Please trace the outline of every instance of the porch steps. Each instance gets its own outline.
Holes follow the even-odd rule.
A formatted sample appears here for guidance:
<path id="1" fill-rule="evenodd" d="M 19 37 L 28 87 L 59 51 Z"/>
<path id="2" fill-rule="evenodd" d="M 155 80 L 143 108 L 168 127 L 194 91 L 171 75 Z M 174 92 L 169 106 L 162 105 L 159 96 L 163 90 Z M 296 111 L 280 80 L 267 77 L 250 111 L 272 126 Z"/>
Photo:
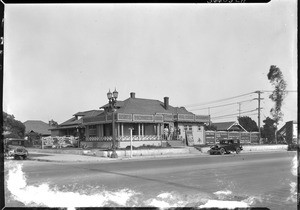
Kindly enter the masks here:
<path id="1" fill-rule="evenodd" d="M 198 148 L 193 147 L 189 147 L 189 152 L 192 154 L 197 154 L 202 153 L 202 151 L 197 149 Z"/>
<path id="2" fill-rule="evenodd" d="M 195 146 L 194 144 L 194 148 L 199 151 L 202 152 L 202 150 L 200 146 Z"/>

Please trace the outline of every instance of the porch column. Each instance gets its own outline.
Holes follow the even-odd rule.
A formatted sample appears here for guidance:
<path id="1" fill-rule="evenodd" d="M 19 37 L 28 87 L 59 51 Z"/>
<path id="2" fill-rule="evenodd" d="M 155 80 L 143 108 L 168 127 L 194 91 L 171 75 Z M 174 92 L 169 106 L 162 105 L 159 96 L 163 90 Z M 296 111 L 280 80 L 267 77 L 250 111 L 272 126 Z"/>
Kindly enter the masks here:
<path id="1" fill-rule="evenodd" d="M 87 125 L 86 128 L 85 132 L 86 130 L 86 140 L 90 139 L 89 138 L 89 125 Z"/>
<path id="2" fill-rule="evenodd" d="M 140 123 L 138 123 L 138 131 L 139 141 L 140 139 Z"/>
<path id="3" fill-rule="evenodd" d="M 124 127 L 122 122 L 121 125 L 121 134 L 123 138 L 124 132 Z"/>
<path id="4" fill-rule="evenodd" d="M 103 134 L 103 124 L 100 124 L 99 127 L 99 137 L 101 137 L 105 136 Z M 102 138 L 100 138 L 100 139 L 101 139 Z"/>
<path id="5" fill-rule="evenodd" d="M 142 138 L 144 135 L 144 124 L 142 122 Z"/>

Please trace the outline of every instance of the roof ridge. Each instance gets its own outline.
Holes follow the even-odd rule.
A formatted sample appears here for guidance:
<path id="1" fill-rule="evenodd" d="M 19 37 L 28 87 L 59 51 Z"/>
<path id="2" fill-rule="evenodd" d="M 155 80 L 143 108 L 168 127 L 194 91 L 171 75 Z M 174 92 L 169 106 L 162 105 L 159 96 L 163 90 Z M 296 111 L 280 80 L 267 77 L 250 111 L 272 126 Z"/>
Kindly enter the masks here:
<path id="1" fill-rule="evenodd" d="M 139 98 L 132 98 L 130 97 L 126 99 L 123 101 L 131 100 L 129 99 L 136 100 L 134 99 L 143 100 L 147 100 L 150 101 L 148 100 L 152 101 L 156 101 L 163 102 L 157 99 L 153 99 Z"/>
<path id="2" fill-rule="evenodd" d="M 28 120 L 23 123 L 28 122 L 42 122 L 47 124 L 47 123 L 41 120 Z"/>

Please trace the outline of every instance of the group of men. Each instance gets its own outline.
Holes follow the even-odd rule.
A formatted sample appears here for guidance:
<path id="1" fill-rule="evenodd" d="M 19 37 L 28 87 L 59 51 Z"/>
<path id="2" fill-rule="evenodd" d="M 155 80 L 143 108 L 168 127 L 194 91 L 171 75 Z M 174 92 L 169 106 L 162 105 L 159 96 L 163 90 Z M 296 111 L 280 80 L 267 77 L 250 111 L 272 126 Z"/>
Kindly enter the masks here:
<path id="1" fill-rule="evenodd" d="M 170 129 L 167 127 L 164 128 L 164 139 L 167 140 L 173 140 L 174 138 L 173 139 L 174 135 L 174 128 L 173 126 L 170 126 Z M 175 134 L 177 137 L 180 133 L 179 134 L 180 130 L 179 128 L 176 130 L 178 132 Z"/>

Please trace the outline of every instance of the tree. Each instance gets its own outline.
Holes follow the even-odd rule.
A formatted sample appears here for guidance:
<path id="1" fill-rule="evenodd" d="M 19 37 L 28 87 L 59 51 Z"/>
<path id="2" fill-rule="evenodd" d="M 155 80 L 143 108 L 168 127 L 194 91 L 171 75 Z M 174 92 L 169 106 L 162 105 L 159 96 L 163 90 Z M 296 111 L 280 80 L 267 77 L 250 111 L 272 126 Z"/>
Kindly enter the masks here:
<path id="1" fill-rule="evenodd" d="M 283 116 L 283 112 L 281 110 L 282 104 L 285 97 L 287 93 L 285 92 L 287 84 L 284 79 L 281 71 L 280 68 L 276 67 L 275 65 L 271 65 L 269 72 L 267 76 L 270 83 L 274 86 L 274 90 L 270 96 L 269 97 L 271 100 L 275 102 L 275 104 L 273 108 L 271 108 L 270 112 L 272 117 L 275 122 L 275 140 L 277 144 L 276 132 L 279 121 L 281 121 Z"/>
<path id="2" fill-rule="evenodd" d="M 52 119 L 53 120 L 49 121 L 49 126 L 55 127 L 58 126 L 58 123 Z"/>
<path id="3" fill-rule="evenodd" d="M 274 143 L 275 137 L 276 125 L 276 121 L 272 119 L 269 117 L 268 117 L 263 121 L 264 123 L 263 128 L 261 130 L 261 136 L 262 138 L 266 138 L 268 143 Z"/>
<path id="4" fill-rule="evenodd" d="M 255 132 L 259 130 L 257 124 L 254 120 L 247 116 L 241 116 L 243 117 L 239 117 L 238 120 L 239 124 L 249 132 Z"/>
<path id="5" fill-rule="evenodd" d="M 3 128 L 3 134 L 4 138 L 24 138 L 25 132 L 25 125 L 21 122 L 15 119 L 14 115 L 6 114 L 8 113 L 3 112 L 3 125 L 2 130 Z"/>

